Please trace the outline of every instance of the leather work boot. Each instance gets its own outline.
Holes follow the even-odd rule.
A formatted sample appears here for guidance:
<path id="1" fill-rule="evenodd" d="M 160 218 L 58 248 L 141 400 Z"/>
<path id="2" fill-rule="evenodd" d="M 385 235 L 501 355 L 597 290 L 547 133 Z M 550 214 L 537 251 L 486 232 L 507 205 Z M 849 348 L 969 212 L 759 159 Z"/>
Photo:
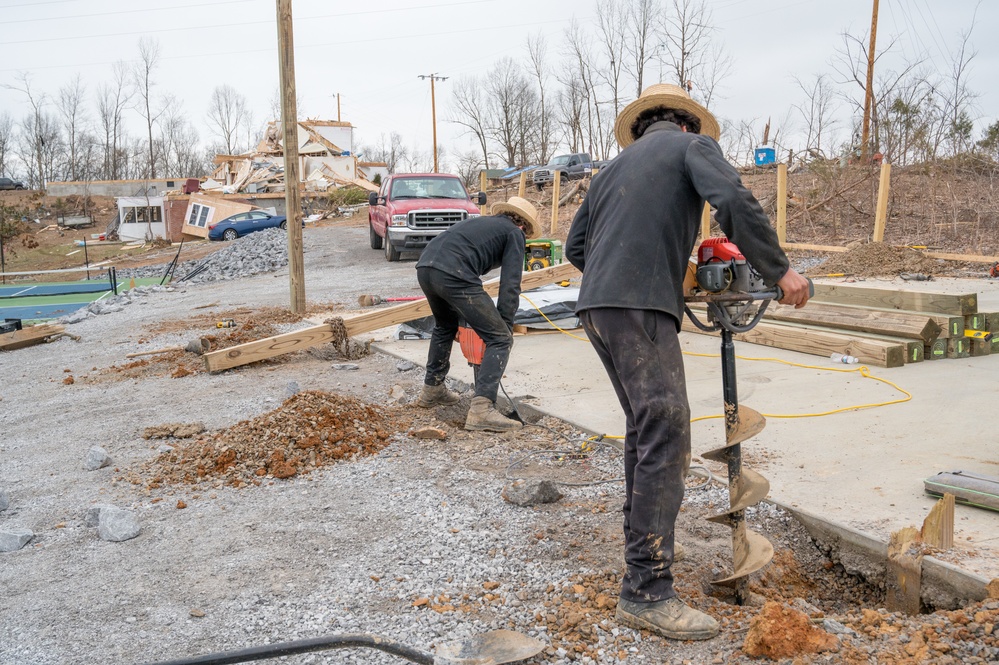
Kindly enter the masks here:
<path id="1" fill-rule="evenodd" d="M 506 432 L 522 428 L 523 424 L 519 421 L 508 418 L 501 414 L 487 397 L 476 396 L 471 401 L 464 428 L 465 430 L 474 431 Z"/>
<path id="2" fill-rule="evenodd" d="M 460 396 L 455 392 L 448 389 L 446 385 L 431 386 L 424 384 L 420 395 L 417 402 L 418 406 L 425 408 L 444 405 L 448 405 L 456 403 L 460 400 Z"/>
<path id="3" fill-rule="evenodd" d="M 648 630 L 667 638 L 681 640 L 707 640 L 719 634 L 719 624 L 715 619 L 700 611 L 690 607 L 677 597 L 665 600 L 649 603 L 640 603 L 620 599 L 616 611 L 616 619 L 621 623 L 631 628 Z"/>

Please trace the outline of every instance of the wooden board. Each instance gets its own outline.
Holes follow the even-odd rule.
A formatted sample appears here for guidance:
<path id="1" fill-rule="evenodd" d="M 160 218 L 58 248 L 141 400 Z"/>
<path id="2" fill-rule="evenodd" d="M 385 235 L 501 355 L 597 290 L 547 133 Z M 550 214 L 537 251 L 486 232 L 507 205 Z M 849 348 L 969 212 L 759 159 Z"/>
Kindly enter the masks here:
<path id="1" fill-rule="evenodd" d="M 14 350 L 41 343 L 48 337 L 64 332 L 64 327 L 60 325 L 50 324 L 40 324 L 2 334 L 0 334 L 0 351 L 5 351 Z"/>
<path id="2" fill-rule="evenodd" d="M 964 315 L 965 328 L 971 330 L 988 330 L 986 315 L 981 313 L 976 313 L 972 314 Z"/>
<path id="3" fill-rule="evenodd" d="M 906 527 L 891 534 L 888 549 L 888 558 L 886 574 L 886 606 L 889 611 L 901 611 L 911 616 L 919 615 L 921 603 L 921 556 L 908 553 L 910 545 L 919 538 L 919 533 L 914 527 Z"/>
<path id="4" fill-rule="evenodd" d="M 947 358 L 967 358 L 970 354 L 968 339 L 964 337 L 956 337 L 947 339 Z"/>
<path id="5" fill-rule="evenodd" d="M 805 308 L 797 309 L 789 305 L 770 304 L 764 318 L 776 320 L 818 324 L 822 326 L 919 340 L 924 343 L 930 343 L 940 335 L 941 327 L 937 322 L 924 314 L 904 312 L 897 310 L 876 310 L 839 305 L 810 302 Z"/>
<path id="6" fill-rule="evenodd" d="M 333 331 L 329 324 L 318 325 L 204 354 L 206 367 L 209 372 L 216 372 L 319 345 L 333 340 Z M 349 337 L 431 315 L 429 304 L 424 299 L 359 314 L 344 316 L 343 320 Z M 523 273 L 521 285 L 523 291 L 569 279 L 580 274 L 569 262 L 557 266 Z M 484 289 L 492 296 L 499 291 L 499 278 L 484 283 Z"/>
<path id="7" fill-rule="evenodd" d="M 807 326 L 803 326 L 789 323 L 767 322 L 763 321 L 750 331 L 733 335 L 736 340 L 827 357 L 833 352 L 843 353 L 857 357 L 861 363 L 882 367 L 901 367 L 905 362 L 905 344 L 873 339 Z M 685 317 L 682 326 L 682 330 L 704 334 Z"/>
<path id="8" fill-rule="evenodd" d="M 901 310 L 962 316 L 977 313 L 977 294 L 954 295 L 941 293 L 876 288 L 839 284 L 825 284 L 817 283 L 813 286 L 815 290 L 814 301 L 871 307 L 878 307 Z"/>
<path id="9" fill-rule="evenodd" d="M 970 356 L 975 357 L 989 355 L 993 352 L 993 340 L 975 339 L 968 339 Z"/>
<path id="10" fill-rule="evenodd" d="M 938 500 L 925 519 L 920 532 L 921 539 L 928 545 L 945 551 L 953 547 L 955 495 L 950 493 L 944 493 L 942 498 Z"/>
<path id="11" fill-rule="evenodd" d="M 939 338 L 924 348 L 924 360 L 937 360 L 947 358 L 947 348 L 948 338 Z"/>

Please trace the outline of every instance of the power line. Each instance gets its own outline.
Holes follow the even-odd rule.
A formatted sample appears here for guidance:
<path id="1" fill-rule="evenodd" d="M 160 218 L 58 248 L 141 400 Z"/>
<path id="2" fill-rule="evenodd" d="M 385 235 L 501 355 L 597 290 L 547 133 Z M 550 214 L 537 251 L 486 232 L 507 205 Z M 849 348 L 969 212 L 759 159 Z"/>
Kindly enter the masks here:
<path id="1" fill-rule="evenodd" d="M 236 23 L 187 25 L 180 27 L 126 32 L 67 36 L 6 42 L 6 45 L 15 45 L 75 40 L 130 36 L 138 36 L 156 33 L 179 32 L 179 31 L 190 32 L 198 30 L 240 27 L 256 25 L 270 25 L 274 23 L 273 19 L 252 21 Z M 413 6 L 401 8 L 371 10 L 355 12 L 320 15 L 299 17 L 294 20 L 296 24 L 306 21 L 331 18 L 341 18 L 364 15 L 389 13 L 487 3 L 499 2 L 501 0 L 464 0 L 466 1 L 427 5 Z"/>
<path id="2" fill-rule="evenodd" d="M 17 23 L 75 19 L 107 16 L 123 14 L 152 12 L 159 11 L 170 11 L 195 7 L 200 8 L 208 6 L 235 4 L 243 4 L 249 2 L 253 2 L 256 0 L 226 0 L 217 2 L 204 2 L 192 4 L 172 6 L 165 6 L 142 9 L 135 9 L 96 13 L 64 16 L 52 16 L 26 19 L 8 20 L 3 21 L 7 25 Z M 60 2 L 74 1 L 76 0 L 56 0 Z"/>

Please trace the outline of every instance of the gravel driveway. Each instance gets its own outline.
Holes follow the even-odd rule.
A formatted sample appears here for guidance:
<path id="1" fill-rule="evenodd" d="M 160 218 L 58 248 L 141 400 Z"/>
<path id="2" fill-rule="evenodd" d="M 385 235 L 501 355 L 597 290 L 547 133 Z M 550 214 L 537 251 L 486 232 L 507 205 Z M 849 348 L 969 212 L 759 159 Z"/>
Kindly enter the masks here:
<path id="1" fill-rule="evenodd" d="M 177 345 L 218 332 L 210 322 L 236 311 L 243 324 L 268 308 L 286 307 L 291 298 L 286 267 L 268 272 L 144 291 L 66 328 L 81 340 L 65 339 L 0 355 L 0 532 L 31 534 L 25 546 L 0 553 L 0 664 L 9 665 L 148 662 L 338 633 L 373 632 L 422 649 L 496 628 L 516 629 L 546 643 L 535 663 L 742 663 L 745 634 L 760 608 L 731 607 L 708 583 L 731 559 L 728 530 L 702 519 L 727 504 L 727 491 L 717 486 L 690 490 L 677 531 L 689 554 L 676 568 L 681 595 L 721 620 L 723 635 L 704 643 L 672 643 L 619 626 L 613 617 L 621 570 L 621 483 L 600 481 L 620 476 L 619 453 L 608 445 L 578 456 L 582 434 L 550 417 L 518 433 L 495 435 L 463 432 L 461 409 L 423 411 L 412 404 L 422 381 L 422 369 L 377 352 L 351 361 L 321 348 L 216 374 L 197 371 L 198 361 L 181 352 L 147 364 L 131 364 L 126 354 Z M 999 653 L 985 623 L 999 612 L 997 603 L 980 607 L 975 630 L 949 617 L 909 619 L 875 611 L 881 590 L 845 575 L 786 514 L 764 504 L 749 516 L 775 543 L 779 555 L 753 587 L 764 598 L 801 610 L 840 639 L 834 649 L 797 662 L 910 662 L 901 633 L 915 634 L 932 624 L 940 652 L 924 641 L 927 657 L 983 662 Z M 312 310 L 354 311 L 359 294 L 418 295 L 412 260 L 391 264 L 369 247 L 366 226 L 349 223 L 305 230 L 306 293 Z M 351 396 L 378 415 L 378 429 L 360 419 L 341 418 L 339 429 L 359 432 L 378 445 L 341 453 L 338 461 L 321 463 L 306 450 L 310 426 L 266 428 L 297 399 L 323 400 L 322 395 Z M 502 493 L 514 472 L 589 485 L 559 485 L 565 496 L 557 502 L 525 508 L 503 500 Z M 377 651 L 353 650 L 296 656 L 294 663 L 403 663 Z M 128 512 L 139 535 L 118 541 L 103 537 L 113 533 L 112 508 Z M 174 431 L 177 424 L 205 426 L 201 438 L 143 438 L 149 427 Z M 277 474 L 273 450 L 303 448 L 296 474 Z M 211 460 L 186 475 L 175 470 L 218 440 L 226 443 Z M 260 461 L 240 458 L 245 446 L 262 447 L 272 456 Z M 510 465 L 532 452 L 562 450 L 510 470 Z M 418 438 L 413 433 L 427 426 L 442 431 L 444 440 Z M 241 464 L 249 474 L 237 483 L 222 473 Z M 273 318 L 276 333 L 306 325 Z M 323 430 L 321 443 L 340 442 L 346 434 Z M 110 463 L 90 471 L 92 459 L 104 450 Z M 257 248 L 251 236 L 238 241 L 251 255 Z M 893 627 L 875 635 L 866 625 Z"/>

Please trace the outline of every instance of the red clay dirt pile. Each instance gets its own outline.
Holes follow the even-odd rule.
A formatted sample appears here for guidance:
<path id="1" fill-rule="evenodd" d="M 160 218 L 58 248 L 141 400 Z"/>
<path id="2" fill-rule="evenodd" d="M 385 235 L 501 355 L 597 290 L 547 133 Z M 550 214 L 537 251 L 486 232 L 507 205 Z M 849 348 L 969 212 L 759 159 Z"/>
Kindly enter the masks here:
<path id="1" fill-rule="evenodd" d="M 773 601 L 768 601 L 757 616 L 753 618 L 742 648 L 743 652 L 749 656 L 774 660 L 824 652 L 837 652 L 841 646 L 838 638 L 813 625 L 808 616 L 803 613 Z"/>

